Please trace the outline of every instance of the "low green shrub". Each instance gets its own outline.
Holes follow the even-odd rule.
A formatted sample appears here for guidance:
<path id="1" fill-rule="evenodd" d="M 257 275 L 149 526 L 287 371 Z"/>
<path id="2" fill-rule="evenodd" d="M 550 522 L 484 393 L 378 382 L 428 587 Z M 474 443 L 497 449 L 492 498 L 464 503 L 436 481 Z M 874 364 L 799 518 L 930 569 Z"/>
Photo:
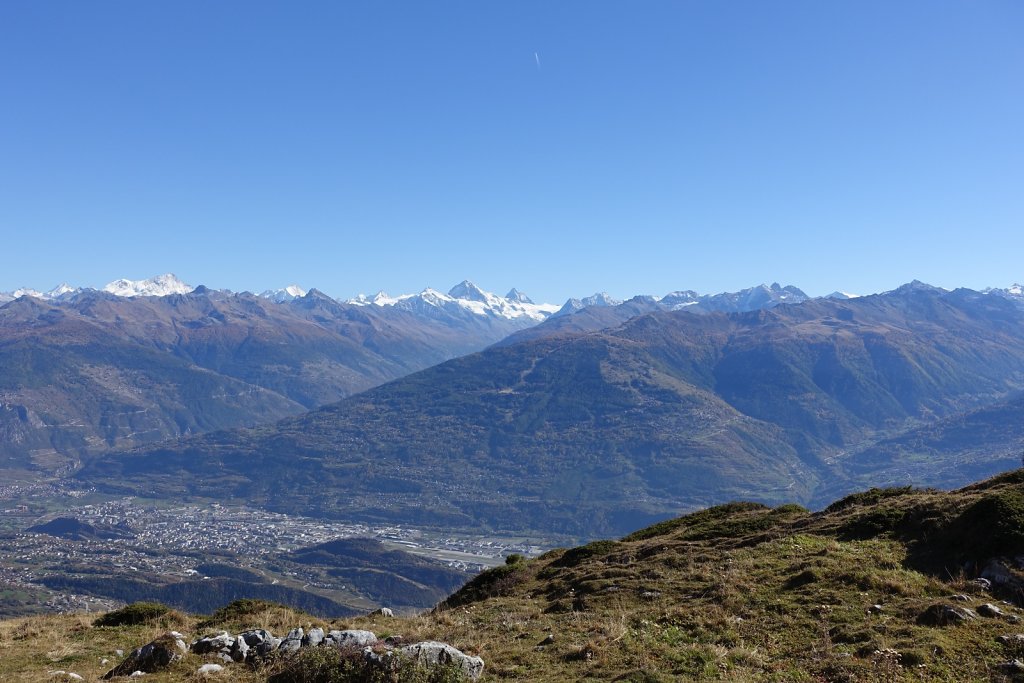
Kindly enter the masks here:
<path id="1" fill-rule="evenodd" d="M 397 657 L 387 666 L 367 661 L 359 649 L 342 649 L 330 647 L 303 648 L 298 654 L 280 662 L 268 678 L 266 683 L 464 683 L 468 678 L 456 664 L 427 666 Z"/>
<path id="2" fill-rule="evenodd" d="M 151 622 L 172 612 L 171 608 L 160 603 L 152 602 L 135 602 L 120 609 L 109 612 L 99 617 L 93 621 L 93 626 L 100 627 L 112 627 L 137 625 Z"/>
<path id="3" fill-rule="evenodd" d="M 561 567 L 566 568 L 578 566 L 583 560 L 593 557 L 605 555 L 609 554 L 620 546 L 618 542 L 607 540 L 598 540 L 585 545 L 569 549 L 558 559 L 551 563 L 551 567 Z"/>
<path id="4" fill-rule="evenodd" d="M 455 607 L 494 597 L 510 594 L 516 586 L 525 581 L 528 575 L 526 568 L 529 564 L 525 561 L 512 564 L 501 565 L 484 571 L 475 577 L 441 603 L 440 607 Z"/>

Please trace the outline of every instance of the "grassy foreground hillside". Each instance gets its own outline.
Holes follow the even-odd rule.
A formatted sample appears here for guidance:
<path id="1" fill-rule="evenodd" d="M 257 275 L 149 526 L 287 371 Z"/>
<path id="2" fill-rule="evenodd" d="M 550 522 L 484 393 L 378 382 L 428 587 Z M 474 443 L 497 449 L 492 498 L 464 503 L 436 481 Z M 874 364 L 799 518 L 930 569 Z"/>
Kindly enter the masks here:
<path id="1" fill-rule="evenodd" d="M 746 502 L 725 505 L 649 527 L 617 541 L 603 541 L 508 564 L 478 576 L 431 613 L 409 619 L 367 617 L 329 622 L 332 628 L 368 628 L 378 634 L 441 640 L 485 659 L 484 680 L 557 681 L 585 680 L 652 681 L 690 680 L 771 681 L 1007 681 L 1024 679 L 1011 663 L 1024 655 L 1023 575 L 1016 558 L 1024 553 L 1024 469 L 955 492 L 883 488 L 848 496 L 816 515 L 792 505 L 771 508 Z M 223 628 L 268 627 L 275 631 L 324 623 L 298 613 L 268 610 L 201 623 L 201 618 L 174 614 L 142 626 L 96 628 L 84 615 L 0 621 L 0 680 L 46 680 L 49 671 L 64 669 L 94 680 L 116 662 L 112 651 L 138 646 L 170 626 L 193 638 Z M 192 654 L 170 671 L 146 677 L 154 681 L 193 680 L 202 659 Z M 225 681 L 263 681 L 269 672 L 234 665 L 217 677 Z"/>

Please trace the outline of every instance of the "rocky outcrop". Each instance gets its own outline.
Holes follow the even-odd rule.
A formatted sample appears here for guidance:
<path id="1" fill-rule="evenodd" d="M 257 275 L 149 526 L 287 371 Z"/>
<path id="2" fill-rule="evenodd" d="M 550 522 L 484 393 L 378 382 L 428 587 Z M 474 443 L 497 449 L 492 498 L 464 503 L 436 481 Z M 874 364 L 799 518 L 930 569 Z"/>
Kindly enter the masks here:
<path id="1" fill-rule="evenodd" d="M 470 656 L 448 644 L 434 641 L 426 641 L 402 647 L 398 651 L 401 656 L 413 660 L 418 665 L 437 666 L 435 665 L 447 666 L 451 665 L 457 668 L 472 681 L 478 680 L 483 673 L 484 663 L 480 657 Z"/>
<path id="2" fill-rule="evenodd" d="M 194 654 L 215 656 L 225 664 L 233 662 L 255 663 L 273 656 L 292 657 L 305 649 L 331 647 L 362 659 L 366 666 L 392 671 L 409 664 L 419 667 L 451 667 L 457 669 L 470 681 L 477 681 L 482 674 L 484 663 L 481 658 L 465 654 L 450 644 L 434 641 L 426 641 L 404 645 L 402 637 L 393 635 L 382 641 L 371 631 L 354 629 L 325 631 L 320 628 L 294 628 L 283 638 L 276 638 L 268 631 L 261 629 L 250 630 L 234 635 L 224 632 L 208 635 L 193 641 L 190 648 Z M 223 664 L 210 664 L 200 673 L 205 674 L 220 671 L 212 668 Z"/>
<path id="3" fill-rule="evenodd" d="M 131 676 L 137 672 L 152 673 L 162 670 L 181 660 L 183 656 L 187 651 L 187 647 L 180 634 L 176 632 L 169 632 L 149 643 L 134 650 L 119 664 L 113 669 L 105 674 L 103 678 L 108 679 L 124 676 Z"/>
<path id="4" fill-rule="evenodd" d="M 918 618 L 917 622 L 922 625 L 931 626 L 946 626 L 960 624 L 976 619 L 977 615 L 973 610 L 961 607 L 954 607 L 950 605 L 936 604 L 926 609 Z"/>

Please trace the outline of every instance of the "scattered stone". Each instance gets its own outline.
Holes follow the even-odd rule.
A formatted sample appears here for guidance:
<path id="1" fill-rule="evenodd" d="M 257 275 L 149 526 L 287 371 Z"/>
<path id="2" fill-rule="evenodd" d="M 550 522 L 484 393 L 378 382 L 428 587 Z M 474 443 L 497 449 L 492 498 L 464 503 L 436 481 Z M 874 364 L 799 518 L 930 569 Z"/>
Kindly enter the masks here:
<path id="1" fill-rule="evenodd" d="M 1024 673 L 1024 662 L 1018 659 L 1011 660 L 1013 661 L 1000 664 L 998 667 L 1011 674 L 1020 674 Z"/>
<path id="2" fill-rule="evenodd" d="M 985 603 L 977 608 L 977 613 L 985 617 L 996 618 L 1003 616 L 1004 612 L 997 606 L 991 603 Z"/>
<path id="3" fill-rule="evenodd" d="M 1017 634 L 1012 634 L 1002 635 L 997 638 L 998 641 L 1006 645 L 1017 645 L 1024 644 L 1024 633 L 1019 633 Z"/>
<path id="4" fill-rule="evenodd" d="M 959 608 L 948 605 L 939 604 L 935 604 L 926 609 L 918 618 L 917 622 L 922 625 L 931 626 L 945 626 L 959 624 L 975 619 L 977 616 L 973 611 L 967 608 Z"/>
<path id="5" fill-rule="evenodd" d="M 301 643 L 303 647 L 314 647 L 320 644 L 324 640 L 325 636 L 323 629 L 319 628 L 313 628 L 303 637 Z"/>
<path id="6" fill-rule="evenodd" d="M 143 671 L 139 670 L 134 672 L 128 677 L 133 678 L 138 678 L 147 675 L 147 673 Z"/>
<path id="7" fill-rule="evenodd" d="M 103 679 L 108 679 L 118 676 L 135 675 L 135 673 L 152 673 L 168 667 L 181 659 L 188 649 L 184 641 L 170 634 L 166 633 L 153 641 L 132 651 L 119 665 L 104 675 Z"/>
<path id="8" fill-rule="evenodd" d="M 421 665 L 446 665 L 453 664 L 458 668 L 472 681 L 477 681 L 483 673 L 484 663 L 481 658 L 467 655 L 454 647 L 445 643 L 433 641 L 425 641 L 404 647 L 398 651 L 404 656 L 409 657 Z"/>
<path id="9" fill-rule="evenodd" d="M 1011 614 L 1006 617 L 1007 622 L 1013 624 L 1017 624 L 1021 623 L 1022 619 L 1019 615 Z"/>
<path id="10" fill-rule="evenodd" d="M 992 585 L 992 581 L 987 578 L 976 578 L 971 583 L 986 591 L 990 590 Z"/>
<path id="11" fill-rule="evenodd" d="M 972 599 L 970 597 L 964 594 L 957 594 L 950 596 L 950 599 L 961 602 L 968 602 Z"/>
<path id="12" fill-rule="evenodd" d="M 277 650 L 285 654 L 293 654 L 301 648 L 304 635 L 304 630 L 300 627 L 291 630 L 279 645 Z"/>
<path id="13" fill-rule="evenodd" d="M 403 643 L 405 639 L 402 635 L 396 635 L 398 634 L 389 636 L 384 639 L 385 644 L 392 646 L 399 645 Z"/>
<path id="14" fill-rule="evenodd" d="M 224 666 L 217 664 L 210 664 L 205 664 L 199 667 L 196 672 L 198 676 L 199 675 L 204 676 L 218 673 L 224 671 Z"/>
<path id="15" fill-rule="evenodd" d="M 236 637 L 230 651 L 229 655 L 234 662 L 243 662 L 247 660 L 249 649 L 250 649 L 244 638 Z"/>
<path id="16" fill-rule="evenodd" d="M 867 612 L 870 614 L 875 614 L 879 613 L 883 611 L 882 605 L 878 604 L 873 604 L 868 608 Z"/>
<path id="17" fill-rule="evenodd" d="M 272 633 L 263 629 L 253 629 L 241 633 L 237 636 L 243 639 L 249 647 L 255 647 L 261 643 L 269 641 L 274 638 L 273 637 Z"/>
<path id="18" fill-rule="evenodd" d="M 194 653 L 199 655 L 224 651 L 230 651 L 237 640 L 225 631 L 223 631 L 219 634 L 206 636 L 193 642 L 190 649 Z"/>
<path id="19" fill-rule="evenodd" d="M 394 613 L 390 608 L 382 607 L 368 614 L 368 616 L 378 616 L 385 617 L 389 618 L 394 617 Z"/>
<path id="20" fill-rule="evenodd" d="M 372 632 L 364 630 L 331 630 L 325 640 L 325 644 L 341 647 L 364 647 L 372 645 L 378 642 L 376 635 Z"/>
<path id="21" fill-rule="evenodd" d="M 555 642 L 555 638 L 553 634 L 548 634 L 543 640 L 538 643 L 539 646 L 544 646 L 552 644 Z"/>
<path id="22" fill-rule="evenodd" d="M 84 679 L 81 675 L 72 672 L 68 672 L 61 670 L 53 671 L 49 674 L 51 678 L 58 679 L 64 681 L 83 681 Z"/>

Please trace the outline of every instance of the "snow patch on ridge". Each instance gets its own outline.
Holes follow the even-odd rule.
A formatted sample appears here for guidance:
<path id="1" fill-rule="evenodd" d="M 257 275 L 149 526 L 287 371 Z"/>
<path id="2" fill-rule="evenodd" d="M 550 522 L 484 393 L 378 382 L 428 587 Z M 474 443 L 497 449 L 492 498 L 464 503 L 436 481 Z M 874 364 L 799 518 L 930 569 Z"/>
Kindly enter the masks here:
<path id="1" fill-rule="evenodd" d="M 102 291 L 121 297 L 152 296 L 160 297 L 175 294 L 186 294 L 192 292 L 194 288 L 173 275 L 169 273 L 144 280 L 137 280 L 119 279 L 107 284 Z"/>
<path id="2" fill-rule="evenodd" d="M 451 288 L 447 294 L 428 287 L 418 294 L 407 294 L 394 297 L 382 292 L 371 297 L 361 294 L 345 303 L 362 306 L 393 306 L 415 312 L 430 314 L 432 309 L 458 315 L 490 316 L 513 320 L 523 318 L 542 321 L 558 310 L 559 306 L 548 304 L 534 304 L 528 297 L 517 290 L 511 290 L 508 297 L 502 297 L 483 290 L 467 279 Z"/>

